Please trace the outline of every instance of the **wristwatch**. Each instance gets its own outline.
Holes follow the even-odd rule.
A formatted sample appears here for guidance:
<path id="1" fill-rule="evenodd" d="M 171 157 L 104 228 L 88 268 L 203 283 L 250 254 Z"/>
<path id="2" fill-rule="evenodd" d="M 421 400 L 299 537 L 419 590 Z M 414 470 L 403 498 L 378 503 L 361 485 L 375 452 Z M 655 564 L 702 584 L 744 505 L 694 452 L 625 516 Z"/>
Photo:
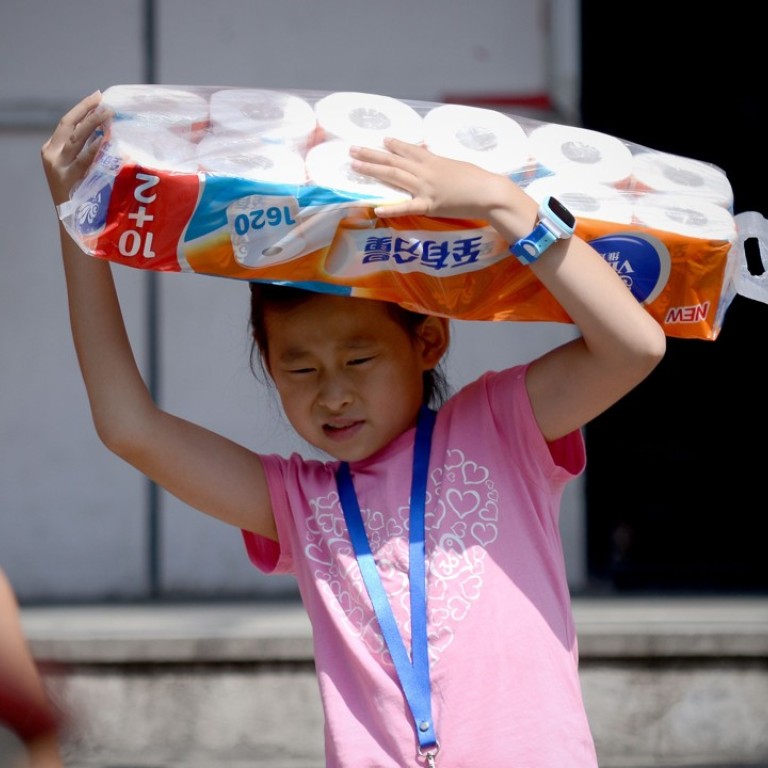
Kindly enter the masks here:
<path id="1" fill-rule="evenodd" d="M 566 239 L 571 237 L 574 232 L 576 221 L 574 215 L 555 197 L 549 196 L 541 202 L 538 212 L 538 218 L 536 226 L 530 234 L 522 238 L 510 247 L 510 252 L 515 255 L 522 265 L 527 266 L 539 259 L 546 249 L 558 239 Z"/>

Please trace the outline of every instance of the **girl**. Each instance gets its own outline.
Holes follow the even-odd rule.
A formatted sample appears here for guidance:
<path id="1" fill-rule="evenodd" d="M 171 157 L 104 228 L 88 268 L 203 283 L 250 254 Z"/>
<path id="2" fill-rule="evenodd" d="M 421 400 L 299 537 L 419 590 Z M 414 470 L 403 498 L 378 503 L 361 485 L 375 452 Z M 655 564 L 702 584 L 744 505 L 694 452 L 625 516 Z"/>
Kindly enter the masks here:
<path id="1" fill-rule="evenodd" d="M 558 528 L 558 508 L 565 484 L 584 469 L 585 457 L 580 428 L 636 386 L 664 356 L 665 334 L 601 257 L 579 237 L 568 237 L 568 211 L 552 210 L 557 238 L 540 222 L 538 204 L 508 178 L 432 154 L 424 148 L 391 139 L 386 151 L 352 148 L 354 170 L 406 190 L 411 199 L 375 210 L 380 217 L 409 214 L 487 220 L 509 243 L 577 324 L 581 336 L 524 365 L 485 373 L 441 405 L 435 372 L 449 344 L 449 325 L 445 318 L 416 315 L 379 301 L 253 285 L 252 324 L 259 355 L 276 388 L 288 420 L 300 436 L 329 455 L 328 462 L 259 454 L 157 408 L 136 367 L 122 320 L 109 263 L 84 255 L 60 226 L 73 336 L 97 431 L 106 446 L 189 505 L 241 529 L 251 561 L 267 572 L 293 572 L 312 623 L 317 671 L 326 720 L 326 765 L 389 768 L 438 764 L 454 768 L 480 765 L 595 768 L 596 757 L 579 686 L 576 640 Z M 99 144 L 87 140 L 109 116 L 97 91 L 65 114 L 41 153 L 54 204 L 62 203 L 90 165 Z M 555 240 L 539 259 L 527 240 Z"/>

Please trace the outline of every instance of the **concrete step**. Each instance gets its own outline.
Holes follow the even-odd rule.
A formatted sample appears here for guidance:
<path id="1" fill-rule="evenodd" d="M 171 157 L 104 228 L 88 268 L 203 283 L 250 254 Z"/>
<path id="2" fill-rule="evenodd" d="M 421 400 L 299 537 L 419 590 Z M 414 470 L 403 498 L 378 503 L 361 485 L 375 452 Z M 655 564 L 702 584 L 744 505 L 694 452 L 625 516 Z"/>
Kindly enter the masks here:
<path id="1" fill-rule="evenodd" d="M 27 607 L 22 612 L 25 630 L 54 697 L 71 718 L 64 740 L 67 768 L 204 768 L 217 767 L 322 768 L 323 723 L 314 674 L 310 626 L 299 603 L 242 603 Z M 579 636 L 582 686 L 602 768 L 717 768 L 768 767 L 768 597 L 648 598 L 574 599 L 574 610 Z"/>

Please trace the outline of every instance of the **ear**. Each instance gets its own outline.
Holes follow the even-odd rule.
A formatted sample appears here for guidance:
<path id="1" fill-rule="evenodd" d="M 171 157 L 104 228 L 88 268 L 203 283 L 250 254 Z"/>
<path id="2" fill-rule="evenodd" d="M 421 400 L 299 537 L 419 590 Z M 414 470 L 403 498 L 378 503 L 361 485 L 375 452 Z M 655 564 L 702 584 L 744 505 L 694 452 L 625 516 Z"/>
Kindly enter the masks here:
<path id="1" fill-rule="evenodd" d="M 435 369 L 447 350 L 450 340 L 449 322 L 447 318 L 430 315 L 426 317 L 417 330 L 417 336 L 420 343 L 422 360 L 425 370 Z"/>

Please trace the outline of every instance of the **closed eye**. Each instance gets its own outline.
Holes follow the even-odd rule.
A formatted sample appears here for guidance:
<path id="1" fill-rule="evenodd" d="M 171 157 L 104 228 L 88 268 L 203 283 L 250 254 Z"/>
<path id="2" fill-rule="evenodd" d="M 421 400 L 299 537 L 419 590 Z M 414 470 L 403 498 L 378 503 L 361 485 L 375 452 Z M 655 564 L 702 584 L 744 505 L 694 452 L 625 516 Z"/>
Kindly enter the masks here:
<path id="1" fill-rule="evenodd" d="M 348 361 L 347 364 L 352 366 L 356 366 L 361 365 L 374 359 L 374 356 L 368 356 L 366 357 L 354 358 Z"/>

